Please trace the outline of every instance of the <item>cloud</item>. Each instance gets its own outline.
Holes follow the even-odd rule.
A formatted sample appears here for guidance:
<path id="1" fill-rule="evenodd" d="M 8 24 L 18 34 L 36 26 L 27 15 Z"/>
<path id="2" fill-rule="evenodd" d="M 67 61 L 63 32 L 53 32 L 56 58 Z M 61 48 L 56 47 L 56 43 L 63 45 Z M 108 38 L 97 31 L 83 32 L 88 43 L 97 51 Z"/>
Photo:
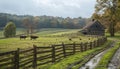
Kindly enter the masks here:
<path id="1" fill-rule="evenodd" d="M 42 15 L 58 16 L 67 17 L 80 17 L 78 16 L 86 17 L 90 17 L 94 11 L 95 0 L 13 0 L 7 1 L 9 0 L 0 0 L 0 12 L 4 12 L 16 14 L 28 14 L 37 16 Z"/>

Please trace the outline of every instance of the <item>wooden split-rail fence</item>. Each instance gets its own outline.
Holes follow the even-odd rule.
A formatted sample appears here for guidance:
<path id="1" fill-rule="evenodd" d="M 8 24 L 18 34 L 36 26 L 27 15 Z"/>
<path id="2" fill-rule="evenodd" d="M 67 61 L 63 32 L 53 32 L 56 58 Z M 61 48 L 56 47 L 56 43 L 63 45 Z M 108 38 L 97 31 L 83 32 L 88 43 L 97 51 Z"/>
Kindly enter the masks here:
<path id="1" fill-rule="evenodd" d="M 32 68 L 36 69 L 38 66 L 50 63 L 54 63 L 59 61 L 68 56 L 75 54 L 77 52 L 82 52 L 87 50 L 92 49 L 96 47 L 100 47 L 99 46 L 104 44 L 107 40 L 107 38 L 105 37 L 101 37 L 103 38 L 98 38 L 98 39 L 92 42 L 80 43 L 74 43 L 76 42 L 69 44 L 64 44 L 64 43 L 57 45 L 48 46 L 44 46 L 40 47 L 33 45 L 33 48 L 24 50 L 18 48 L 17 50 L 3 53 L 0 53 L 0 69 L 25 69 Z"/>

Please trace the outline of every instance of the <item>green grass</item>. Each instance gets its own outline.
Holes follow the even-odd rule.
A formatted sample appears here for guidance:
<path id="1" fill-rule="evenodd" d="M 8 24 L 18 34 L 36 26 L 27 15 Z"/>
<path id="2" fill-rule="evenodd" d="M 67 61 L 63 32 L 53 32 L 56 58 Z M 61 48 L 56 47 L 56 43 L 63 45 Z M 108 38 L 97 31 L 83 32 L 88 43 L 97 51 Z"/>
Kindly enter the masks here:
<path id="1" fill-rule="evenodd" d="M 3 36 L 3 31 L 0 30 L 0 38 L 4 37 Z"/>
<path id="2" fill-rule="evenodd" d="M 26 49 L 27 48 L 33 47 L 33 44 L 39 46 L 49 46 L 55 44 L 61 44 L 62 42 L 67 43 L 71 43 L 75 42 L 78 43 L 83 42 L 87 42 L 95 40 L 97 38 L 92 38 L 89 40 L 88 40 L 90 37 L 89 38 L 84 36 L 82 36 L 78 34 L 76 36 L 75 32 L 76 34 L 79 29 L 52 29 L 48 28 L 50 29 L 41 29 L 38 33 L 34 34 L 39 36 L 40 37 L 36 40 L 30 40 L 30 38 L 27 38 L 25 41 L 24 39 L 20 40 L 19 37 L 11 38 L 4 39 L 0 39 L 0 52 L 3 52 L 15 50 L 18 48 Z M 22 33 L 24 31 L 21 29 L 17 29 L 19 30 L 18 33 Z M 70 38 L 72 38 L 72 41 L 67 40 Z M 80 37 L 82 40 L 79 40 Z M 70 36 L 67 36 L 68 35 Z"/>
<path id="3" fill-rule="evenodd" d="M 54 36 L 52 37 L 59 36 L 63 36 L 67 34 L 67 35 L 70 34 L 78 32 L 80 29 L 66 29 L 54 28 L 49 28 L 45 29 L 40 29 L 38 33 L 36 34 L 38 35 L 47 37 L 45 36 L 52 36 L 50 37 Z"/>
<path id="4" fill-rule="evenodd" d="M 95 69 L 107 69 L 107 64 L 108 66 L 109 62 L 117 49 L 120 47 L 118 42 L 114 47 L 108 50 L 107 53 L 104 54 L 100 61 Z M 99 65 L 100 65 L 100 66 L 99 67 Z"/>
<path id="5" fill-rule="evenodd" d="M 79 60 L 83 60 L 82 59 L 84 60 L 84 56 L 88 55 L 100 50 L 106 46 L 106 45 L 110 43 L 111 42 L 107 42 L 104 46 L 102 46 L 95 48 L 94 49 L 83 52 L 80 52 L 66 58 L 65 58 L 58 63 L 53 64 L 49 64 L 38 67 L 41 69 L 66 69 L 66 67 L 70 64 L 75 62 Z M 78 67 L 74 68 L 74 69 L 78 69 L 76 68 Z"/>

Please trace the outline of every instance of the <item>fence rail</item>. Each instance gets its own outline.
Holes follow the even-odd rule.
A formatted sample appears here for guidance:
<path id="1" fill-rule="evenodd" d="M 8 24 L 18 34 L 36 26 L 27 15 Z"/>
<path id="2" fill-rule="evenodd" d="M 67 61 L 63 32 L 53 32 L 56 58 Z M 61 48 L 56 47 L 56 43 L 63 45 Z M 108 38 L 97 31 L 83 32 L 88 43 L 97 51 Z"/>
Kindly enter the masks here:
<path id="1" fill-rule="evenodd" d="M 75 42 L 71 44 L 64 44 L 64 43 L 57 45 L 53 45 L 48 47 L 44 46 L 42 47 L 38 47 L 34 45 L 33 44 L 33 48 L 32 49 L 22 50 L 18 48 L 17 50 L 3 53 L 0 53 L 0 69 L 14 69 L 27 68 L 31 67 L 35 69 L 36 67 L 37 69 L 37 66 L 46 64 L 50 63 L 54 63 L 57 62 L 66 57 L 74 54 L 77 52 L 82 52 L 87 50 L 92 49 L 96 47 L 98 47 L 103 44 L 107 41 L 107 38 L 105 37 L 101 37 L 103 38 L 98 38 L 98 39 L 92 42 L 80 43 L 75 43 Z"/>

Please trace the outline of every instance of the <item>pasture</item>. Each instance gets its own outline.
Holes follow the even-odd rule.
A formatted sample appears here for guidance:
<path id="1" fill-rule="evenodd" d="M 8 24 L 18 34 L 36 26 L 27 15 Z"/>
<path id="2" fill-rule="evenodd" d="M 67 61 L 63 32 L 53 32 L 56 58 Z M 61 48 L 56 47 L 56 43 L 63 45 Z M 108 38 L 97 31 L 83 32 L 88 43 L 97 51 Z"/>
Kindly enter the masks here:
<path id="1" fill-rule="evenodd" d="M 20 40 L 19 36 L 12 38 L 0 39 L 0 52 L 3 52 L 15 50 L 18 48 L 24 49 L 33 47 L 33 45 L 42 46 L 48 46 L 56 44 L 61 44 L 62 42 L 67 43 L 71 43 L 75 42 L 78 43 L 83 42 L 87 42 L 95 40 L 97 38 L 93 38 L 85 36 L 84 36 L 77 32 L 81 29 L 59 29 L 53 28 L 49 28 L 47 29 L 40 29 L 39 32 L 38 32 L 33 35 L 38 35 L 39 37 L 38 39 L 34 40 L 30 40 L 29 36 L 28 38 L 24 40 L 25 39 Z M 17 35 L 25 33 L 25 30 L 23 29 L 17 29 Z M 3 31 L 0 31 L 0 37 L 3 37 Z M 73 39 L 70 41 L 69 38 Z"/>

